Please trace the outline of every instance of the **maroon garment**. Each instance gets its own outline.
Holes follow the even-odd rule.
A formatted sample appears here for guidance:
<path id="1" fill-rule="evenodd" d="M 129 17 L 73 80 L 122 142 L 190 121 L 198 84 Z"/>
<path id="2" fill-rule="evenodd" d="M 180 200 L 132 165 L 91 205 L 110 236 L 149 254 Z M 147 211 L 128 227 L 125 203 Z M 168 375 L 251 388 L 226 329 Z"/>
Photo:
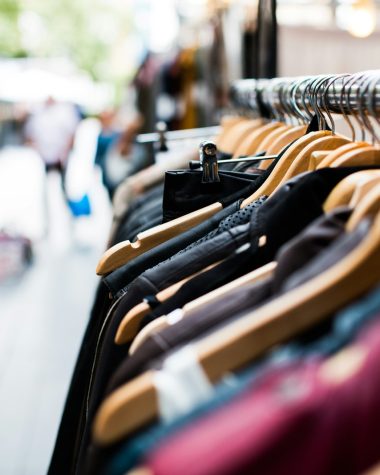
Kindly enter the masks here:
<path id="1" fill-rule="evenodd" d="M 362 332 L 354 344 L 344 353 L 325 361 L 316 361 L 290 364 L 285 367 L 272 369 L 239 398 L 165 441 L 149 456 L 145 463 L 155 475 L 230 475 L 255 474 L 268 475 L 297 474 L 320 475 L 356 475 L 380 460 L 380 322 L 379 318 Z M 326 377 L 326 365 L 330 369 Z"/>

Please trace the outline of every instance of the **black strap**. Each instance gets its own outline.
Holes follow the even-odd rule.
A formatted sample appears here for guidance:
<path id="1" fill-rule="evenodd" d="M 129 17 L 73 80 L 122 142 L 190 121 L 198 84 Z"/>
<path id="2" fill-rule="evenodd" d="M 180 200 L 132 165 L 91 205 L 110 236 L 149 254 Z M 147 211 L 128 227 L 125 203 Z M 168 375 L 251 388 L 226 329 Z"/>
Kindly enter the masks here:
<path id="1" fill-rule="evenodd" d="M 155 295 L 148 295 L 150 296 L 146 296 L 143 300 L 145 302 L 149 305 L 151 309 L 154 309 L 162 303 L 157 299 Z"/>

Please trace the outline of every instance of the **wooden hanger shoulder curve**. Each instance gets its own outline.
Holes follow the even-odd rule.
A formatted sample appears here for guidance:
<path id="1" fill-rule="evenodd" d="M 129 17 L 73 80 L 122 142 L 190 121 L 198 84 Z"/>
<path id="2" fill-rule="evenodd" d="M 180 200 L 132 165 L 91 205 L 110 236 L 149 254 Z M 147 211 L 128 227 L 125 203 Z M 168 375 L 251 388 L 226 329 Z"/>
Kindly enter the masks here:
<path id="1" fill-rule="evenodd" d="M 151 322 L 138 333 L 132 342 L 128 352 L 130 356 L 134 354 L 137 349 L 142 345 L 143 345 L 148 338 L 170 326 L 166 316 L 161 316 Z"/>
<path id="2" fill-rule="evenodd" d="M 199 361 L 211 381 L 216 382 L 227 373 L 235 370 L 251 362 L 273 346 L 283 342 L 318 323 L 373 287 L 380 280 L 380 216 L 378 213 L 368 234 L 357 247 L 331 268 L 297 288 L 292 290 L 212 334 L 206 337 L 195 345 Z M 103 402 L 96 416 L 93 431 L 94 439 L 103 446 L 114 442 L 154 419 L 158 416 L 158 401 L 154 383 L 154 372 L 150 371 L 141 375 L 118 389 Z"/>
<path id="3" fill-rule="evenodd" d="M 318 162 L 317 169 L 318 169 L 330 167 L 331 165 L 334 161 L 335 160 L 343 155 L 347 152 L 369 145 L 364 142 L 351 142 L 337 149 L 332 151 L 322 160 Z"/>
<path id="4" fill-rule="evenodd" d="M 328 196 L 323 206 L 325 212 L 327 213 L 340 206 L 348 206 L 353 207 L 358 205 L 360 199 L 369 189 L 373 185 L 375 180 L 380 178 L 380 170 L 364 170 L 349 175 L 339 182 L 333 189 Z"/>
<path id="5" fill-rule="evenodd" d="M 122 345 L 128 343 L 134 339 L 138 334 L 142 320 L 152 310 L 147 302 L 141 302 L 130 310 L 124 317 L 120 323 L 115 338 L 115 343 L 118 345 Z M 176 292 L 190 277 L 188 277 L 160 292 L 156 296 L 158 301 L 162 302 L 174 295 Z"/>
<path id="6" fill-rule="evenodd" d="M 340 167 L 359 166 L 363 164 L 372 165 L 380 165 L 380 147 L 368 146 L 366 147 L 360 147 L 350 151 L 341 156 L 332 162 L 330 166 L 333 167 Z"/>
<path id="7" fill-rule="evenodd" d="M 118 345 L 122 345 L 132 341 L 135 336 L 138 332 L 142 319 L 148 314 L 151 309 L 148 303 L 143 301 L 138 304 L 131 309 L 123 318 L 119 325 L 116 333 L 114 342 Z"/>
<path id="8" fill-rule="evenodd" d="M 147 302 L 141 302 L 130 310 L 124 317 L 120 323 L 115 338 L 115 342 L 118 346 L 132 341 L 138 334 L 143 318 L 150 313 L 152 309 Z M 156 294 L 156 298 L 160 303 L 164 302 L 175 294 L 182 286 L 185 283 L 192 278 L 211 269 L 221 262 L 217 262 L 188 277 L 185 278 L 161 291 Z"/>
<path id="9" fill-rule="evenodd" d="M 304 148 L 315 140 L 327 136 L 331 135 L 331 131 L 318 131 L 309 133 L 296 140 L 287 150 L 276 165 L 270 175 L 259 189 L 242 203 L 241 208 L 245 207 L 264 195 L 269 195 L 274 192 L 274 191 L 281 182 L 282 179 L 293 161 Z"/>
<path id="10" fill-rule="evenodd" d="M 261 127 L 263 123 L 263 119 L 254 119 L 238 123 L 231 127 L 226 133 L 222 141 L 220 139 L 218 142 L 218 148 L 223 152 L 229 153 L 233 153 L 242 141 L 250 134 L 254 132 L 257 128 Z"/>
<path id="11" fill-rule="evenodd" d="M 182 312 L 182 319 L 191 316 L 191 312 L 197 310 L 203 306 L 211 303 L 215 301 L 220 297 L 232 292 L 245 285 L 252 284 L 263 280 L 271 275 L 274 271 L 276 267 L 276 262 L 271 262 L 237 279 L 202 296 L 184 305 Z M 167 316 L 163 316 L 151 322 L 143 329 L 138 334 L 130 347 L 129 354 L 133 354 L 139 346 L 141 346 L 151 335 L 172 325 Z"/>
<path id="12" fill-rule="evenodd" d="M 257 150 L 255 153 L 267 151 L 267 150 L 277 138 L 281 136 L 286 132 L 292 128 L 294 126 L 283 124 L 276 128 L 266 135 L 262 141 L 257 145 Z"/>
<path id="13" fill-rule="evenodd" d="M 311 153 L 310 162 L 310 166 L 314 168 L 312 169 L 318 169 L 319 164 L 332 152 L 330 151 L 316 151 Z"/>
<path id="14" fill-rule="evenodd" d="M 272 131 L 278 128 L 282 125 L 280 122 L 270 122 L 256 129 L 245 137 L 243 141 L 241 141 L 235 150 L 233 158 L 238 158 L 242 156 L 247 156 L 257 154 L 255 153 L 260 152 L 263 150 L 256 150 L 264 138 Z"/>
<path id="15" fill-rule="evenodd" d="M 352 231 L 360 222 L 364 217 L 368 216 L 373 217 L 375 216 L 380 217 L 380 185 L 376 184 L 370 189 L 368 193 L 361 201 L 354 210 L 347 223 L 345 228 L 349 231 Z"/>
<path id="16" fill-rule="evenodd" d="M 372 170 L 372 177 L 368 178 L 368 180 L 363 182 L 356 187 L 349 203 L 349 205 L 352 209 L 356 208 L 374 187 L 380 184 L 380 170 Z"/>
<path id="17" fill-rule="evenodd" d="M 245 117 L 238 117 L 232 118 L 230 120 L 222 118 L 221 123 L 222 130 L 216 139 L 216 146 L 222 150 L 224 149 L 224 143 L 228 143 L 228 139 L 234 129 L 238 130 L 240 123 L 240 128 L 244 124 L 248 123 L 249 119 Z"/>
<path id="18" fill-rule="evenodd" d="M 185 304 L 183 308 L 184 315 L 188 315 L 192 311 L 200 309 L 204 305 L 206 305 L 224 295 L 227 293 L 235 290 L 242 286 L 255 283 L 269 277 L 273 273 L 276 268 L 277 264 L 276 262 L 271 262 L 242 276 L 192 301 Z"/>
<path id="19" fill-rule="evenodd" d="M 329 150 L 334 150 L 350 142 L 351 141 L 347 138 L 335 135 L 330 135 L 328 136 L 322 137 L 313 141 L 304 147 L 304 148 L 293 161 L 286 172 L 279 186 L 286 181 L 291 178 L 297 175 L 310 170 L 314 168 L 310 165 L 312 161 L 311 158 L 313 152 L 320 150 L 328 151 Z"/>
<path id="20" fill-rule="evenodd" d="M 215 214 L 223 208 L 221 203 L 217 202 L 176 219 L 154 227 L 138 235 L 136 241 L 132 243 L 129 241 L 124 241 L 113 246 L 104 253 L 98 264 L 96 271 L 97 275 L 104 275 L 120 267 L 140 255 L 166 241 L 182 233 L 203 222 Z"/>
<path id="21" fill-rule="evenodd" d="M 282 149 L 295 140 L 300 138 L 306 134 L 307 126 L 294 126 L 288 130 L 283 132 L 280 136 L 273 140 L 272 144 L 267 148 L 267 155 L 278 155 Z M 265 160 L 260 165 L 260 169 L 267 169 L 273 161 Z"/>
<path id="22" fill-rule="evenodd" d="M 222 128 L 226 128 L 234 126 L 236 124 L 245 120 L 249 120 L 247 118 L 239 115 L 225 115 L 221 117 L 220 123 Z"/>

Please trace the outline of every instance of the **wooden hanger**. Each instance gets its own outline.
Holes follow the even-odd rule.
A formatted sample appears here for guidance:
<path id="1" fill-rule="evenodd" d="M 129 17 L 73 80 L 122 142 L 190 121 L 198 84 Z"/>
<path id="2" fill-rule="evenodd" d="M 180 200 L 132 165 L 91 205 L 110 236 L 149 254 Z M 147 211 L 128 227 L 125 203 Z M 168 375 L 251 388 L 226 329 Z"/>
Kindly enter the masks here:
<path id="1" fill-rule="evenodd" d="M 312 143 L 313 141 L 323 137 L 331 136 L 333 134 L 329 131 L 319 131 L 315 132 L 311 132 L 303 136 L 294 142 L 284 154 L 276 165 L 267 179 L 259 189 L 244 201 L 241 206 L 242 208 L 250 204 L 263 195 L 270 195 L 277 188 L 294 159 L 303 151 L 305 147 Z"/>
<path id="2" fill-rule="evenodd" d="M 138 234 L 135 242 L 125 241 L 119 243 L 113 246 L 106 251 L 101 258 L 97 266 L 96 271 L 97 275 L 104 275 L 116 269 L 142 254 L 164 242 L 182 233 L 203 222 L 218 212 L 223 209 L 222 203 L 217 202 L 176 219 L 154 227 L 148 230 Z"/>
<path id="3" fill-rule="evenodd" d="M 235 125 L 236 124 L 243 121 L 248 120 L 245 116 L 237 115 L 223 115 L 220 120 L 220 124 L 223 129 L 224 130 Z"/>
<path id="4" fill-rule="evenodd" d="M 356 207 L 371 188 L 377 184 L 380 180 L 380 170 L 365 170 L 350 175 L 341 181 L 331 192 L 325 202 L 324 207 L 326 213 L 339 206 L 348 205 L 352 208 Z M 165 327 L 166 317 L 160 317 L 160 322 L 153 326 L 147 325 L 137 336 L 130 349 L 131 355 L 139 345 L 153 332 L 155 332 Z M 218 296 L 219 289 L 205 296 L 195 300 L 193 304 L 197 305 L 199 300 L 201 303 L 203 298 L 212 299 L 214 295 Z M 191 309 L 192 301 L 184 307 L 185 314 L 189 304 Z M 228 286 L 222 287 L 223 291 L 227 292 Z M 249 278 L 250 274 L 248 274 L 241 279 Z M 237 279 L 237 285 L 243 285 Z M 169 326 L 169 322 L 166 322 L 166 326 Z M 256 271 L 251 274 L 254 276 Z"/>
<path id="5" fill-rule="evenodd" d="M 211 382 L 217 382 L 227 373 L 238 369 L 251 362 L 275 345 L 282 343 L 321 322 L 378 283 L 380 278 L 380 189 L 375 194 L 371 192 L 371 200 L 366 202 L 366 211 L 356 209 L 348 222 L 348 229 L 352 229 L 352 223 L 357 223 L 357 213 L 361 218 L 369 213 L 376 217 L 368 233 L 357 247 L 329 269 L 309 281 L 264 305 L 198 342 L 195 347 L 199 361 Z M 94 438 L 101 446 L 115 442 L 158 417 L 158 403 L 156 390 L 154 384 L 154 371 L 148 371 L 113 392 L 102 404 L 96 416 L 93 431 Z"/>
<path id="6" fill-rule="evenodd" d="M 350 139 L 336 135 L 329 135 L 315 140 L 303 148 L 290 165 L 278 186 L 279 187 L 289 179 L 306 171 L 311 171 L 315 169 L 315 157 L 311 158 L 313 152 L 320 150 L 328 151 L 330 150 L 334 150 L 349 143 Z"/>
<path id="7" fill-rule="evenodd" d="M 308 170 L 308 159 L 314 150 L 325 149 L 329 150 L 334 147 L 338 147 L 349 142 L 349 139 L 331 134 L 329 131 L 326 135 L 312 141 L 301 150 L 281 181 L 278 186 L 291 177 Z M 130 311 L 123 320 L 117 333 L 116 342 L 125 343 L 135 337 L 143 317 L 150 308 L 147 304 L 142 303 Z M 142 334 L 148 334 L 149 329 Z"/>
<path id="8" fill-rule="evenodd" d="M 271 122 L 256 129 L 252 132 L 246 135 L 244 139 L 240 143 L 235 150 L 233 158 L 238 158 L 242 156 L 246 156 L 253 155 L 258 152 L 260 152 L 263 150 L 257 150 L 259 145 L 270 132 L 282 126 L 281 122 Z"/>
<path id="9" fill-rule="evenodd" d="M 369 191 L 365 197 L 361 201 L 357 206 L 347 222 L 346 227 L 347 231 L 353 231 L 357 227 L 361 220 L 367 216 L 376 217 L 376 219 L 380 218 L 380 185 L 374 185 Z"/>
<path id="10" fill-rule="evenodd" d="M 341 181 L 332 191 L 329 195 L 324 205 L 325 213 L 340 206 L 347 205 L 354 209 L 363 200 L 371 189 L 380 183 L 380 170 L 365 170 L 350 175 Z M 171 322 L 167 321 L 167 317 L 162 317 L 149 324 L 137 335 L 130 348 L 128 353 L 132 354 L 151 334 L 156 333 L 164 328 L 169 327 Z M 227 292 L 231 290 L 228 286 L 236 283 L 236 287 L 244 284 L 239 282 L 240 279 L 237 280 L 188 304 L 183 309 L 184 313 L 183 318 L 186 314 L 186 310 L 190 310 L 194 304 L 196 309 L 200 302 L 202 305 L 202 299 L 211 300 L 219 296 L 219 292 Z M 243 283 L 245 278 L 249 279 L 250 274 L 254 275 L 258 271 L 254 271 L 241 278 Z M 265 271 L 265 266 L 260 270 Z"/>
<path id="11" fill-rule="evenodd" d="M 220 148 L 223 143 L 223 137 L 225 137 L 226 136 L 228 131 L 234 126 L 240 122 L 247 120 L 247 119 L 241 116 L 223 116 L 220 121 L 221 130 L 219 134 L 215 137 L 215 142 L 218 148 Z"/>
<path id="12" fill-rule="evenodd" d="M 364 142 L 351 142 L 337 149 L 332 151 L 317 165 L 317 169 L 326 168 L 330 167 L 333 162 L 338 158 L 345 154 L 345 153 L 356 149 L 361 148 L 364 146 L 368 146 L 368 144 Z"/>
<path id="13" fill-rule="evenodd" d="M 132 308 L 124 317 L 120 323 L 115 338 L 115 342 L 118 346 L 127 343 L 133 340 L 138 333 L 143 319 L 152 310 L 149 304 L 143 301 Z M 175 294 L 175 293 L 187 279 L 185 279 L 169 287 L 162 292 L 159 292 L 156 296 L 157 300 L 161 302 Z"/>
<path id="14" fill-rule="evenodd" d="M 223 208 L 221 203 L 217 202 L 206 207 L 138 234 L 136 241 L 132 243 L 129 241 L 124 241 L 113 246 L 104 253 L 98 264 L 96 271 L 97 275 L 104 275 L 114 270 L 151 249 L 199 224 L 214 215 Z M 259 190 L 242 202 L 241 208 L 251 203 L 263 195 L 270 195 L 278 185 L 293 160 L 308 144 L 317 139 L 332 134 L 328 131 L 317 131 L 303 136 L 290 146 L 265 182 L 259 189 Z"/>
<path id="15" fill-rule="evenodd" d="M 154 334 L 156 334 L 165 329 L 169 327 L 170 325 L 166 316 L 162 316 L 152 321 L 142 329 L 140 331 L 133 340 L 129 348 L 128 353 L 131 357 L 139 347 L 150 337 Z"/>
<path id="16" fill-rule="evenodd" d="M 120 323 L 115 338 L 115 344 L 121 345 L 132 341 L 138 333 L 140 328 L 141 323 L 144 317 L 151 312 L 151 308 L 147 302 L 142 302 L 129 310 Z M 156 294 L 156 299 L 160 302 L 164 302 L 175 294 L 182 286 L 186 282 L 192 278 L 202 273 L 211 269 L 221 262 L 217 262 L 186 278 L 172 285 Z"/>
<path id="17" fill-rule="evenodd" d="M 221 119 L 221 125 L 222 129 L 220 134 L 216 138 L 216 143 L 219 149 L 223 150 L 224 144 L 227 143 L 228 145 L 228 139 L 230 132 L 233 128 L 238 126 L 238 123 L 242 125 L 248 123 L 249 119 L 245 117 L 241 117 L 236 116 L 229 119 L 226 117 Z"/>
<path id="18" fill-rule="evenodd" d="M 292 126 L 289 130 L 285 131 L 278 137 L 273 140 L 272 144 L 267 147 L 266 151 L 266 155 L 278 155 L 284 147 L 295 140 L 300 138 L 305 135 L 307 130 L 307 126 Z M 260 167 L 262 169 L 267 169 L 273 161 L 267 160 L 261 162 Z"/>
<path id="19" fill-rule="evenodd" d="M 380 147 L 367 146 L 365 147 L 360 147 L 354 150 L 347 152 L 332 162 L 331 167 L 340 167 L 359 166 L 364 163 L 368 165 L 380 165 Z"/>
<path id="20" fill-rule="evenodd" d="M 372 189 L 376 186 L 380 184 L 380 170 L 372 170 L 372 174 L 370 170 L 371 177 L 367 181 L 363 181 L 360 185 L 356 187 L 349 203 L 349 206 L 353 209 L 359 206 L 359 205 L 365 198 Z"/>
<path id="21" fill-rule="evenodd" d="M 225 138 L 228 142 L 228 137 L 230 133 L 230 131 L 234 129 L 234 127 L 236 131 L 241 127 L 245 128 L 245 125 L 249 124 L 255 119 L 250 119 L 249 117 L 243 116 L 237 116 L 234 118 L 230 119 L 230 121 L 227 117 L 226 119 L 222 118 L 220 124 L 222 128 L 222 133 L 220 133 L 218 138 L 221 140 L 221 146 Z"/>
<path id="22" fill-rule="evenodd" d="M 184 305 L 182 309 L 182 318 L 186 318 L 191 316 L 191 312 L 211 303 L 217 301 L 217 299 L 246 285 L 261 281 L 272 275 L 277 265 L 277 262 L 271 262 L 237 279 L 202 296 Z M 137 334 L 129 350 L 129 355 L 133 354 L 136 350 L 148 337 L 157 332 L 172 325 L 167 316 L 162 316 L 151 322 Z"/>
<path id="23" fill-rule="evenodd" d="M 327 157 L 328 157 L 331 152 L 332 151 L 314 151 L 316 152 L 312 152 L 310 159 L 310 165 L 314 164 L 315 169 L 317 169 L 319 164 Z"/>
<path id="24" fill-rule="evenodd" d="M 349 206 L 353 208 L 358 205 L 360 201 L 377 182 L 380 178 L 380 170 L 364 170 L 349 175 L 339 182 L 329 194 L 323 206 L 325 212 L 327 213 L 336 208 L 342 206 Z"/>
<path id="25" fill-rule="evenodd" d="M 247 136 L 253 132 L 263 124 L 263 119 L 255 119 L 249 120 L 243 122 L 239 122 L 227 130 L 225 135 L 219 139 L 220 147 L 220 151 L 228 153 L 234 153 L 241 143 Z"/>
<path id="26" fill-rule="evenodd" d="M 289 125 L 283 124 L 273 130 L 268 134 L 266 136 L 262 141 L 257 147 L 257 152 L 254 153 L 256 153 L 265 151 L 266 152 L 268 148 L 272 146 L 273 142 L 283 135 L 286 132 L 293 128 L 293 126 Z M 277 155 L 279 152 L 274 153 Z M 267 152 L 266 155 L 270 155 Z"/>
<path id="27" fill-rule="evenodd" d="M 121 242 L 113 246 L 106 251 L 101 258 L 97 266 L 96 271 L 97 275 L 104 275 L 109 273 L 149 250 L 205 221 L 223 208 L 221 203 L 217 202 L 208 206 L 166 223 L 154 227 L 137 235 L 136 241 L 132 243 L 129 240 Z M 251 132 L 262 124 L 262 119 L 255 119 L 255 120 L 240 122 L 231 127 L 233 138 L 229 141 L 230 145 L 234 139 L 239 144 L 241 134 L 246 134 Z M 237 129 L 240 130 L 239 134 Z"/>

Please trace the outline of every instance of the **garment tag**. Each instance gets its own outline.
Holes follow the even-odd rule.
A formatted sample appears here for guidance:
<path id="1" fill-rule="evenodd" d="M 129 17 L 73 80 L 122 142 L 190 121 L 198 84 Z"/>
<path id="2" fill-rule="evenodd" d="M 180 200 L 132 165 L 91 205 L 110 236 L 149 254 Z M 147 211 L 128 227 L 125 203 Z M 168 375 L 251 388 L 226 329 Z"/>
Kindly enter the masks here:
<path id="1" fill-rule="evenodd" d="M 182 415 L 187 413 L 199 404 L 209 399 L 213 393 L 213 388 L 204 371 L 197 359 L 196 353 L 193 347 L 188 345 L 167 358 L 163 364 L 163 368 L 155 373 L 154 378 L 154 384 L 157 390 L 159 411 L 160 416 L 163 421 L 167 423 L 172 421 Z"/>

